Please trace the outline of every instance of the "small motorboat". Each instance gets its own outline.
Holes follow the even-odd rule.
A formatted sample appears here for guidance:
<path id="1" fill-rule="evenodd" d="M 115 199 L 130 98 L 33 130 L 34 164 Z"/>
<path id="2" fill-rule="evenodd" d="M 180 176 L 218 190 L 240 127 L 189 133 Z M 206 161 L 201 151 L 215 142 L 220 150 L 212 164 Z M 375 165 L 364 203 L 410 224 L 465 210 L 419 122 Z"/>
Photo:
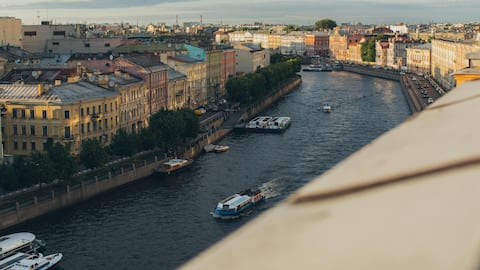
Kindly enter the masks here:
<path id="1" fill-rule="evenodd" d="M 1 261 L 0 269 L 5 270 L 42 270 L 49 269 L 59 263 L 63 256 L 62 253 L 57 253 L 46 256 L 40 253 L 36 254 L 18 253 Z M 6 261 L 11 258 L 14 258 L 8 261 Z"/>
<path id="2" fill-rule="evenodd" d="M 229 150 L 230 147 L 226 145 L 215 145 L 214 150 L 217 153 L 225 152 Z"/>
<path id="3" fill-rule="evenodd" d="M 187 159 L 183 159 L 175 158 L 167 161 L 162 164 L 156 171 L 163 174 L 173 174 L 171 173 L 177 172 L 185 168 L 193 163 L 193 160 Z"/>
<path id="4" fill-rule="evenodd" d="M 322 111 L 328 113 L 332 112 L 332 106 L 328 104 L 324 104 L 322 108 L 324 110 Z"/>
<path id="5" fill-rule="evenodd" d="M 204 146 L 203 149 L 206 153 L 207 153 L 211 152 L 215 150 L 216 145 L 212 144 L 208 144 Z"/>

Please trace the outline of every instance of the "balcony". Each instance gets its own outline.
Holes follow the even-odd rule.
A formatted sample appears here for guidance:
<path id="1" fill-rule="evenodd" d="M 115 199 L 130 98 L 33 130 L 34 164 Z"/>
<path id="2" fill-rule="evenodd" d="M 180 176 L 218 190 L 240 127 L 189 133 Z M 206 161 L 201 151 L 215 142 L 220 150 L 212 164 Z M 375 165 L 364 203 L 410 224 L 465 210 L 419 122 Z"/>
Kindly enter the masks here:
<path id="1" fill-rule="evenodd" d="M 96 119 L 100 118 L 100 114 L 96 113 L 92 113 L 91 115 L 90 113 L 90 118 L 92 119 Z"/>

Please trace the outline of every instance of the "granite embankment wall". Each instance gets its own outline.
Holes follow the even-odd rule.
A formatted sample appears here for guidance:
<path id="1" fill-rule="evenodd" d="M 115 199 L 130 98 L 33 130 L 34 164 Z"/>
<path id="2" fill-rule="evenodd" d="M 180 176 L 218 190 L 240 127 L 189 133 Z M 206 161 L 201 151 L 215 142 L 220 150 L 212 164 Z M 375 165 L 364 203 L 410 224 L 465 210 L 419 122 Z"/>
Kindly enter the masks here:
<path id="1" fill-rule="evenodd" d="M 108 175 L 96 176 L 92 179 L 73 186 L 67 186 L 62 190 L 51 191 L 50 194 L 39 197 L 35 196 L 25 201 L 13 203 L 12 207 L 5 209 L 0 209 L 0 231 L 51 212 L 59 210 L 73 205 L 99 195 L 103 193 L 152 175 L 159 166 L 166 158 L 155 157 L 143 160 L 139 157 L 129 166 L 120 168 L 120 170 L 109 172 Z M 229 113 L 222 113 L 208 119 L 201 125 L 208 128 L 208 132 L 201 135 L 186 149 L 178 155 L 187 158 L 194 158 L 202 153 L 204 145 L 214 143 L 229 134 L 232 130 L 228 128 L 220 128 Z M 301 84 L 301 76 L 284 85 L 275 93 L 266 98 L 265 100 L 247 109 L 242 116 L 243 119 L 248 119 L 265 109 L 293 90 Z"/>
<path id="2" fill-rule="evenodd" d="M 377 77 L 385 79 L 392 80 L 400 82 L 406 101 L 412 114 L 421 111 L 422 109 L 414 95 L 414 90 L 409 88 L 408 87 L 401 78 L 403 77 L 398 71 L 394 70 L 374 69 L 369 67 L 355 66 L 344 66 L 343 69 L 345 71 L 370 76 Z"/>

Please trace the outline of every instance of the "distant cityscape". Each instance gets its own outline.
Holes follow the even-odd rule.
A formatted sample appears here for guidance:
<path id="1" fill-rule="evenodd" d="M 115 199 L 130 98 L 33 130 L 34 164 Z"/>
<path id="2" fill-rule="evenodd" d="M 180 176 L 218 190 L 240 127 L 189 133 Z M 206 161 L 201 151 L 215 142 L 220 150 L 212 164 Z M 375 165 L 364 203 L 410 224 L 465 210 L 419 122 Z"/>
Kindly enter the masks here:
<path id="1" fill-rule="evenodd" d="M 460 82 L 477 76 L 480 47 L 479 23 L 396 25 L 373 25 L 336 23 L 335 27 L 321 29 L 317 26 L 275 25 L 258 22 L 234 26 L 205 24 L 200 17 L 198 22 L 176 23 L 172 25 L 162 24 L 134 25 L 127 23 L 99 24 L 55 24 L 51 21 L 43 21 L 36 25 L 24 25 L 20 19 L 12 17 L 0 17 L 0 87 L 1 135 L 4 155 L 29 155 L 36 151 L 44 151 L 47 138 L 70 145 L 73 154 L 78 154 L 83 140 L 94 137 L 106 146 L 119 129 L 134 133 L 147 126 L 149 116 L 162 109 L 198 108 L 214 104 L 228 97 L 226 85 L 229 78 L 244 75 L 270 65 L 270 57 L 275 54 L 302 57 L 305 65 L 315 61 L 359 65 L 427 75 L 448 92 Z"/>

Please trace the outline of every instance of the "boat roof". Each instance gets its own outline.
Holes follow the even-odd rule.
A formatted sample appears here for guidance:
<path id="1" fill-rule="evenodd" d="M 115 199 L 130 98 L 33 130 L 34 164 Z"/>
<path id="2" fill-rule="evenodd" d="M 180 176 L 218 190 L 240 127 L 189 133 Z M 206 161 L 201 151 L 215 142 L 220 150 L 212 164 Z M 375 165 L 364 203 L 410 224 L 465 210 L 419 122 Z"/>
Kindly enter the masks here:
<path id="1" fill-rule="evenodd" d="M 244 195 L 235 194 L 228 200 L 221 203 L 228 205 L 232 207 L 235 207 L 239 205 L 245 201 L 250 199 L 250 196 Z"/>
<path id="2" fill-rule="evenodd" d="M 31 256 L 33 255 L 31 254 L 26 253 L 22 253 L 18 252 L 20 253 L 14 253 L 16 254 L 7 257 L 1 260 L 0 261 L 0 269 L 5 269 L 5 268 L 14 264 L 22 260 Z"/>
<path id="3" fill-rule="evenodd" d="M 35 240 L 35 235 L 31 233 L 25 232 L 21 232 L 23 233 L 16 233 L 7 235 L 0 237 L 0 256 L 5 253 L 32 242 Z"/>

